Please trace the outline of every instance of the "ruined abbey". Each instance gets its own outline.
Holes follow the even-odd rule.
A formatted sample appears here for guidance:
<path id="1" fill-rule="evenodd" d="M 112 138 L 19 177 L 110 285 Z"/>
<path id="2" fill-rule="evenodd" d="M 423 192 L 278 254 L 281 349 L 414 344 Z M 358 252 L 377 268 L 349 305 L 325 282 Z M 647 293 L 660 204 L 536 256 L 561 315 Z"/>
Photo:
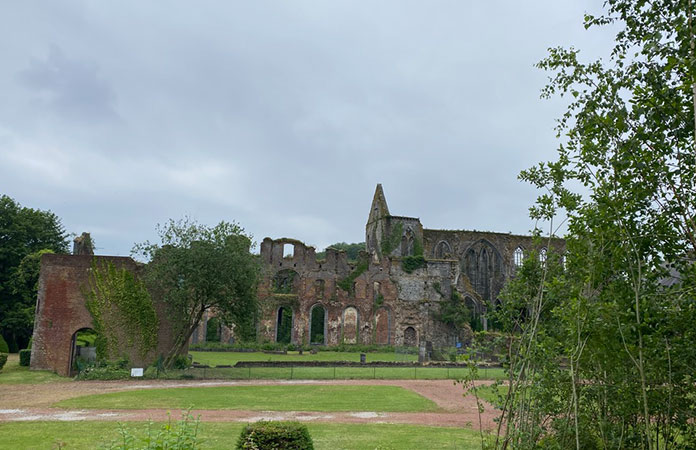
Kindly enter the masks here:
<path id="1" fill-rule="evenodd" d="M 324 258 L 318 259 L 314 248 L 294 239 L 263 239 L 260 250 L 265 274 L 259 287 L 260 319 L 258 323 L 258 336 L 261 341 L 301 344 L 350 344 L 417 345 L 422 341 L 430 341 L 436 346 L 451 346 L 467 340 L 467 330 L 456 330 L 439 319 L 440 303 L 451 299 L 453 295 L 469 307 L 477 324 L 485 330 L 488 326 L 486 312 L 498 304 L 500 291 L 534 245 L 532 237 L 490 232 L 424 229 L 418 218 L 391 215 L 381 185 L 377 185 L 366 225 L 365 250 L 356 261 L 348 261 L 345 252 L 327 248 Z M 193 342 L 205 340 L 204 322 L 193 338 Z M 536 248 L 541 258 L 545 257 L 546 248 Z M 228 330 L 223 331 L 223 340 L 230 335 Z M 554 244 L 563 245 L 558 239 Z"/>
<path id="2" fill-rule="evenodd" d="M 466 344 L 471 334 L 470 327 L 456 328 L 442 320 L 440 313 L 443 302 L 454 301 L 463 303 L 471 312 L 473 325 L 484 329 L 488 328 L 487 312 L 498 305 L 501 290 L 531 250 L 545 259 L 546 249 L 536 245 L 533 237 L 491 232 L 424 229 L 418 218 L 391 215 L 381 185 L 377 185 L 366 225 L 365 248 L 356 261 L 349 261 L 345 252 L 329 248 L 320 259 L 314 248 L 294 239 L 264 239 L 259 248 L 263 274 L 258 289 L 259 316 L 257 322 L 258 341 L 307 345 L 367 344 L 413 346 L 426 342 L 438 347 Z M 78 331 L 93 328 L 92 317 L 87 309 L 85 289 L 93 263 L 109 263 L 137 275 L 141 267 L 130 258 L 93 255 L 83 248 L 83 240 L 90 241 L 88 234 L 76 239 L 74 255 L 42 255 L 31 361 L 33 369 L 49 369 L 66 376 L 73 371 L 77 353 L 76 338 Z M 127 336 L 123 338 L 121 353 L 129 356 L 130 362 L 146 364 L 171 345 L 173 339 L 163 303 L 158 300 L 154 305 L 160 321 L 156 347 L 147 354 L 138 354 L 125 344 Z M 231 342 L 235 339 L 233 330 L 221 325 L 214 315 L 207 313 L 189 341 L 194 344 L 210 339 L 211 333 L 218 341 Z M 559 251 L 564 241 L 555 239 L 551 243 Z"/>

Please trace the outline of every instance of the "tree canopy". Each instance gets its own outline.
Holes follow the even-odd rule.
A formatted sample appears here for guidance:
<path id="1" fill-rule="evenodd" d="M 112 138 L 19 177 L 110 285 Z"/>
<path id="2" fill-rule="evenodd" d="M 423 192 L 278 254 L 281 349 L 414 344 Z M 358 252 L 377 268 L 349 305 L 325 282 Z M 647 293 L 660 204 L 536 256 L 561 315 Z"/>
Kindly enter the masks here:
<path id="1" fill-rule="evenodd" d="M 175 344 L 166 360 L 171 361 L 184 349 L 190 337 L 208 310 L 216 314 L 229 326 L 234 325 L 237 336 L 244 338 L 254 337 L 256 302 L 255 294 L 259 270 L 257 258 L 251 254 L 252 240 L 237 223 L 221 222 L 212 228 L 187 219 L 178 221 L 171 220 L 164 225 L 158 227 L 161 243 L 157 244 L 146 242 L 135 246 L 133 252 L 145 256 L 149 261 L 146 267 L 144 278 L 152 295 L 163 300 L 167 305 L 169 317 L 173 325 Z"/>
<path id="2" fill-rule="evenodd" d="M 326 248 L 333 248 L 337 250 L 342 250 L 346 252 L 347 259 L 350 261 L 356 261 L 359 259 L 359 255 L 360 251 L 366 251 L 365 242 L 357 243 L 352 243 L 341 242 L 330 245 Z M 317 253 L 317 258 L 325 258 L 326 251 Z"/>
<path id="3" fill-rule="evenodd" d="M 68 249 L 67 236 L 59 218 L 52 212 L 23 207 L 10 197 L 3 194 L 0 198 L 0 330 L 6 339 L 12 352 L 25 347 L 32 333 L 39 269 L 40 254 L 47 252 L 65 253 Z"/>
<path id="4" fill-rule="evenodd" d="M 510 390 L 504 401 L 505 420 L 500 422 L 498 446 L 533 449 L 542 444 L 550 448 L 695 448 L 696 434 L 693 425 L 696 396 L 693 369 L 696 365 L 696 270 L 694 263 L 696 244 L 696 157 L 694 115 L 696 100 L 696 57 L 694 7 L 691 0 L 607 0 L 603 16 L 585 16 L 586 28 L 612 24 L 619 28 L 610 60 L 583 62 L 577 49 L 554 48 L 538 66 L 553 73 L 543 95 L 563 95 L 570 99 L 569 108 L 557 125 L 561 141 L 557 159 L 522 172 L 521 178 L 546 191 L 531 210 L 532 218 L 553 220 L 562 208 L 568 215 L 567 254 L 548 259 L 545 264 L 531 257 L 514 281 L 506 287 L 502 323 L 515 337 L 509 355 Z"/>

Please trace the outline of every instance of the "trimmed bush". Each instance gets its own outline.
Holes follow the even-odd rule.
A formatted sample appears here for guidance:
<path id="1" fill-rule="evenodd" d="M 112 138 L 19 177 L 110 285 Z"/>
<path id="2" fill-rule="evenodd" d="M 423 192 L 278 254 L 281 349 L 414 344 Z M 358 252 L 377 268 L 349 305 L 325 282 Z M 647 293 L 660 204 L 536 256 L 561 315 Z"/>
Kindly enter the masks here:
<path id="1" fill-rule="evenodd" d="M 31 350 L 29 349 L 24 349 L 19 351 L 19 365 L 22 366 L 27 366 L 27 368 L 30 364 Z"/>
<path id="2" fill-rule="evenodd" d="M 312 450 L 314 449 L 312 440 L 306 425 L 296 422 L 266 421 L 261 421 L 247 425 L 244 427 L 237 443 L 237 450 Z"/>
<path id="3" fill-rule="evenodd" d="M 0 335 L 0 353 L 9 353 L 9 348 L 7 343 L 1 334 Z"/>
<path id="4" fill-rule="evenodd" d="M 1 371 L 7 361 L 8 355 L 9 354 L 4 353 L 0 353 L 0 369 Z"/>

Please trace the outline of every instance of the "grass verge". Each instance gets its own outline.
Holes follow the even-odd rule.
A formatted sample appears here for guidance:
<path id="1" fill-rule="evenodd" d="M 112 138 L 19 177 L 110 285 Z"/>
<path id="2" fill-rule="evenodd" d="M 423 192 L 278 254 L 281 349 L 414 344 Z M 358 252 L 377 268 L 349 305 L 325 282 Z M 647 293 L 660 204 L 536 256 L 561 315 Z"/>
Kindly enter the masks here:
<path id="1" fill-rule="evenodd" d="M 259 352 L 223 352 L 191 351 L 190 353 L 196 362 L 203 364 L 214 365 L 233 365 L 239 361 L 347 361 L 360 362 L 360 352 L 333 352 L 329 351 L 312 354 L 308 352 L 304 352 L 300 356 L 299 352 L 287 352 L 287 354 L 274 354 Z M 366 353 L 367 361 L 383 361 L 387 362 L 400 361 L 417 361 L 417 355 L 380 352 Z"/>
<path id="2" fill-rule="evenodd" d="M 395 386 L 333 386 L 311 385 L 291 385 L 287 386 L 239 386 L 150 389 L 83 396 L 60 401 L 54 406 L 62 408 L 108 409 L 139 409 L 144 407 L 156 409 L 167 409 L 171 408 L 263 410 L 286 411 L 366 411 L 389 412 L 433 411 L 439 409 L 435 403 L 411 391 Z"/>
<path id="3" fill-rule="evenodd" d="M 377 448 L 384 450 L 409 449 L 481 449 L 479 433 L 473 429 L 387 424 L 337 424 L 309 423 L 308 425 L 316 450 L 373 450 Z M 114 422 L 7 422 L 0 424 L 0 448 L 44 449 L 55 448 L 78 449 L 92 449 L 118 438 L 118 424 Z M 213 423 L 209 422 L 200 424 L 200 435 L 203 449 L 232 449 L 243 427 L 243 423 Z M 146 428 L 146 423 L 125 423 L 128 427 L 142 434 Z"/>
<path id="4" fill-rule="evenodd" d="M 19 366 L 19 358 L 18 354 L 10 354 L 6 364 L 0 372 L 0 384 L 36 384 L 49 383 L 59 381 L 72 381 L 72 379 L 59 376 L 52 372 L 48 371 L 32 371 L 27 367 Z"/>

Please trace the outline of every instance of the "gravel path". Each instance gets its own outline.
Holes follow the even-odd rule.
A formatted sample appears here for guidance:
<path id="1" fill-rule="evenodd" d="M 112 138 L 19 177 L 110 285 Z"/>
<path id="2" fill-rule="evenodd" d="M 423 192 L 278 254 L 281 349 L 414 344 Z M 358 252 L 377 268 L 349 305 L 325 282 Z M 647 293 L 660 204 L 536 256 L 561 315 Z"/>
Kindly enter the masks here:
<path id="1" fill-rule="evenodd" d="M 124 421 L 165 420 L 169 410 L 174 418 L 180 417 L 180 410 L 150 409 L 124 410 L 67 410 L 50 407 L 57 401 L 84 395 L 140 389 L 188 387 L 303 384 L 320 385 L 386 385 L 403 387 L 434 401 L 442 410 L 438 412 L 418 413 L 403 413 L 360 411 L 356 412 L 293 412 L 229 410 L 195 410 L 191 412 L 203 421 L 223 422 L 228 421 L 251 422 L 263 419 L 308 421 L 342 423 L 392 423 L 463 427 L 468 425 L 478 429 L 479 418 L 477 406 L 472 396 L 463 396 L 462 386 L 454 384 L 451 380 L 342 380 L 320 381 L 311 380 L 271 381 L 149 381 L 130 381 L 94 381 L 51 383 L 35 385 L 0 385 L 0 421 L 30 421 L 34 420 L 77 421 L 89 420 Z M 494 420 L 500 412 L 487 403 L 481 417 L 483 428 L 489 430 L 496 427 Z M 479 385 L 490 384 L 490 381 L 480 381 Z"/>

